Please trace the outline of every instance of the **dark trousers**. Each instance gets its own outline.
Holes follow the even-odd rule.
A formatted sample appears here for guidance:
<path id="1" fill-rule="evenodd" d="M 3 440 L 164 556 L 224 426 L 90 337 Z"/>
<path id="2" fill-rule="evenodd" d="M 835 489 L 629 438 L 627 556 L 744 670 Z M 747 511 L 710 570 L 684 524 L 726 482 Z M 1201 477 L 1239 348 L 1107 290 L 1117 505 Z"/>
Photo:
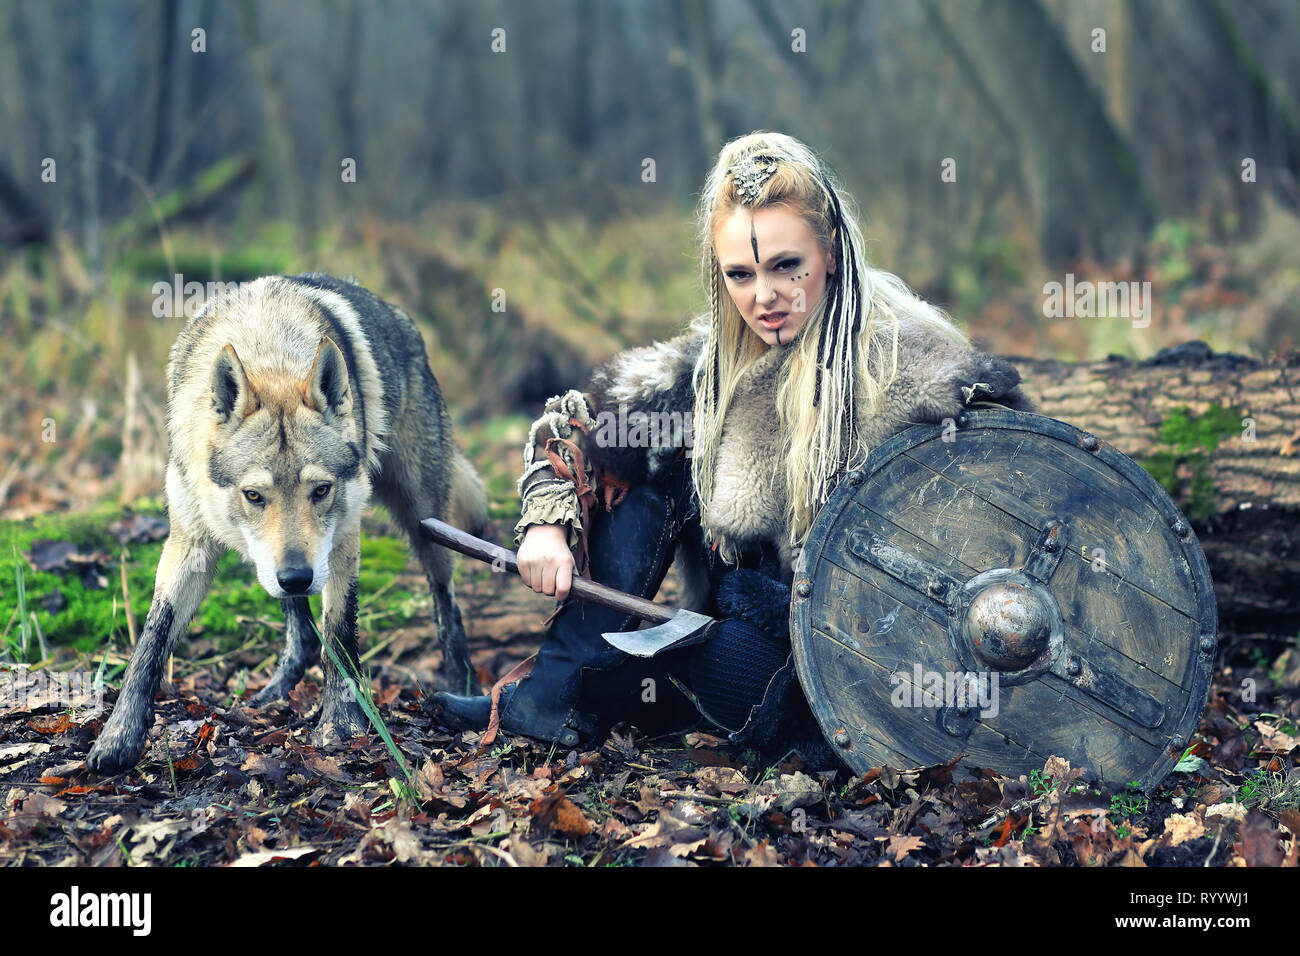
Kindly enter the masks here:
<path id="1" fill-rule="evenodd" d="M 702 711 L 715 725 L 712 729 L 738 730 L 745 723 L 750 707 L 760 702 L 769 679 L 788 658 L 788 638 L 783 646 L 740 621 L 724 620 L 711 644 L 670 650 L 652 659 L 630 658 L 604 645 L 601 632 L 634 628 L 636 620 L 615 611 L 571 600 L 553 620 L 546 641 L 604 648 L 593 654 L 582 677 L 579 709 L 596 715 L 600 732 L 623 720 L 654 736 L 698 724 Z M 663 481 L 632 489 L 625 501 L 609 513 L 597 508 L 589 517 L 588 546 L 592 579 L 646 598 L 654 598 L 678 548 L 692 548 L 709 569 L 712 598 L 703 612 L 717 617 L 719 612 L 712 595 L 727 567 L 706 548 L 690 480 L 689 461 L 676 461 Z M 774 550 L 766 552 L 753 551 L 742 556 L 741 565 L 757 568 L 764 561 L 775 564 Z"/>

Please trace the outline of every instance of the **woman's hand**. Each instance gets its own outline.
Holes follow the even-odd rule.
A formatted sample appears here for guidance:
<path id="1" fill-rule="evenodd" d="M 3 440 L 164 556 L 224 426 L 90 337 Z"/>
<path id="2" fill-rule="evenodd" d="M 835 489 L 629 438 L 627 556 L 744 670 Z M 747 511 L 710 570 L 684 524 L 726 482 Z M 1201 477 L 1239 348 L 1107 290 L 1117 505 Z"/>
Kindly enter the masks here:
<path id="1" fill-rule="evenodd" d="M 567 543 L 568 534 L 566 526 L 561 524 L 537 524 L 528 527 L 517 553 L 517 560 L 520 576 L 526 585 L 541 594 L 554 595 L 559 601 L 567 598 L 571 586 L 575 562 Z"/>

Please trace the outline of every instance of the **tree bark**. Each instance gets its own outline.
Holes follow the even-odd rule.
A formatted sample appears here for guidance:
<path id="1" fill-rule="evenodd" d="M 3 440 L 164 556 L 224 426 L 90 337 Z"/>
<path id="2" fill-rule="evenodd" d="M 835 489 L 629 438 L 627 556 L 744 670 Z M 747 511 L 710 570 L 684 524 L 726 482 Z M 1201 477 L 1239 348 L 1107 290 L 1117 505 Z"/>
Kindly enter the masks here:
<path id="1" fill-rule="evenodd" d="M 1003 107 L 1012 125 L 1037 222 L 1040 248 L 1047 262 L 1059 266 L 1086 257 L 1109 259 L 1131 252 L 1144 238 L 1151 221 L 1148 201 L 1138 176 L 1136 157 L 1107 115 L 1103 103 L 1088 82 L 1038 0 L 1012 4 L 1001 0 L 979 0 L 959 5 L 941 4 L 938 8 L 982 84 Z"/>
<path id="2" fill-rule="evenodd" d="M 681 41 L 686 57 L 687 92 L 694 123 L 693 136 L 696 154 L 703 159 L 694 163 L 694 168 L 708 169 L 724 141 L 725 129 L 721 117 L 719 79 L 723 72 L 723 49 L 714 36 L 713 12 L 709 6 L 680 0 L 675 0 L 669 5 L 675 32 Z"/>
<path id="3" fill-rule="evenodd" d="M 1012 358 L 1022 373 L 1025 389 L 1042 413 L 1087 430 L 1166 479 L 1168 491 L 1194 525 L 1214 578 L 1222 629 L 1232 632 L 1264 632 L 1292 637 L 1300 630 L 1300 352 L 1276 356 L 1263 361 L 1232 354 L 1216 354 L 1199 341 L 1168 349 L 1143 363 L 1116 357 L 1078 364 Z"/>
<path id="4" fill-rule="evenodd" d="M 177 3 L 168 3 L 158 8 L 158 55 L 153 94 L 153 125 L 150 131 L 150 144 L 145 178 L 154 185 L 158 184 L 170 144 L 170 123 L 171 107 L 174 94 L 174 68 L 177 46 L 180 42 L 177 29 Z"/>
<path id="5" fill-rule="evenodd" d="M 50 232 L 48 220 L 38 207 L 33 196 L 28 195 L 7 171 L 0 167 L 0 209 L 8 212 L 11 222 L 0 222 L 0 245 L 43 244 L 49 240 Z"/>

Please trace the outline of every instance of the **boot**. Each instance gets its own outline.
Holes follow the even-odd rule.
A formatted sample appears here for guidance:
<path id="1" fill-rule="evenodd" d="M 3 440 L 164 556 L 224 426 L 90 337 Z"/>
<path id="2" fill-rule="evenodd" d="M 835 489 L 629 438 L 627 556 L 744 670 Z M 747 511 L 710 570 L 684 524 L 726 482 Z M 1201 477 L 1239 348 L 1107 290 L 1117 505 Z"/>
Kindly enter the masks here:
<path id="1" fill-rule="evenodd" d="M 502 731 L 571 747 L 593 735 L 599 723 L 595 715 L 579 710 L 584 670 L 609 671 L 626 662 L 629 656 L 604 642 L 602 632 L 631 630 L 640 620 L 623 612 L 570 598 L 556 616 L 547 631 L 531 674 L 502 691 L 500 710 Z M 643 484 L 632 489 L 623 502 L 607 513 L 596 509 L 590 516 L 588 550 L 591 576 L 595 581 L 631 594 L 652 599 L 670 566 L 689 498 L 689 470 L 679 463 L 666 486 Z M 441 723 L 457 730 L 486 730 L 492 706 L 488 695 L 468 697 L 441 692 L 433 696 L 441 708 Z"/>

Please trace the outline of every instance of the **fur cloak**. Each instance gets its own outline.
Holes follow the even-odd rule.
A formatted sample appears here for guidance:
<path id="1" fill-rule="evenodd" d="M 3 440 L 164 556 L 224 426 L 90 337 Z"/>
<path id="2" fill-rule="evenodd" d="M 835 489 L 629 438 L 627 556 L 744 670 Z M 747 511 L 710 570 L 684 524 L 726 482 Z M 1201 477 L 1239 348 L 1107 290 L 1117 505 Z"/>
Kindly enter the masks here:
<path id="1" fill-rule="evenodd" d="M 515 531 L 519 539 L 528 524 L 549 521 L 580 523 L 573 482 L 560 481 L 545 461 L 546 439 L 553 436 L 573 440 L 594 470 L 597 484 L 613 480 L 630 485 L 655 480 L 690 443 L 690 433 L 669 426 L 676 422 L 690 422 L 693 405 L 693 370 L 703 344 L 703 332 L 692 332 L 659 344 L 623 351 L 598 368 L 586 393 L 573 391 L 551 400 L 543 417 L 534 423 L 525 452 L 526 470 L 519 484 L 524 514 Z M 778 376 L 790 350 L 774 346 L 752 365 L 739 382 L 726 418 L 718 454 L 714 500 L 700 521 L 706 531 L 725 536 L 742 550 L 769 542 L 779 553 L 783 580 L 791 582 L 796 555 L 785 520 L 786 489 L 782 470 L 783 436 L 777 432 L 775 399 Z M 971 395 L 1022 410 L 1034 410 L 1019 385 L 1020 373 L 1006 360 L 944 339 L 929 329 L 904 319 L 899 324 L 897 372 L 875 413 L 858 420 L 860 432 L 870 449 L 909 426 L 958 416 Z M 679 568 L 686 582 L 686 606 L 701 606 L 699 556 L 679 555 Z"/>

